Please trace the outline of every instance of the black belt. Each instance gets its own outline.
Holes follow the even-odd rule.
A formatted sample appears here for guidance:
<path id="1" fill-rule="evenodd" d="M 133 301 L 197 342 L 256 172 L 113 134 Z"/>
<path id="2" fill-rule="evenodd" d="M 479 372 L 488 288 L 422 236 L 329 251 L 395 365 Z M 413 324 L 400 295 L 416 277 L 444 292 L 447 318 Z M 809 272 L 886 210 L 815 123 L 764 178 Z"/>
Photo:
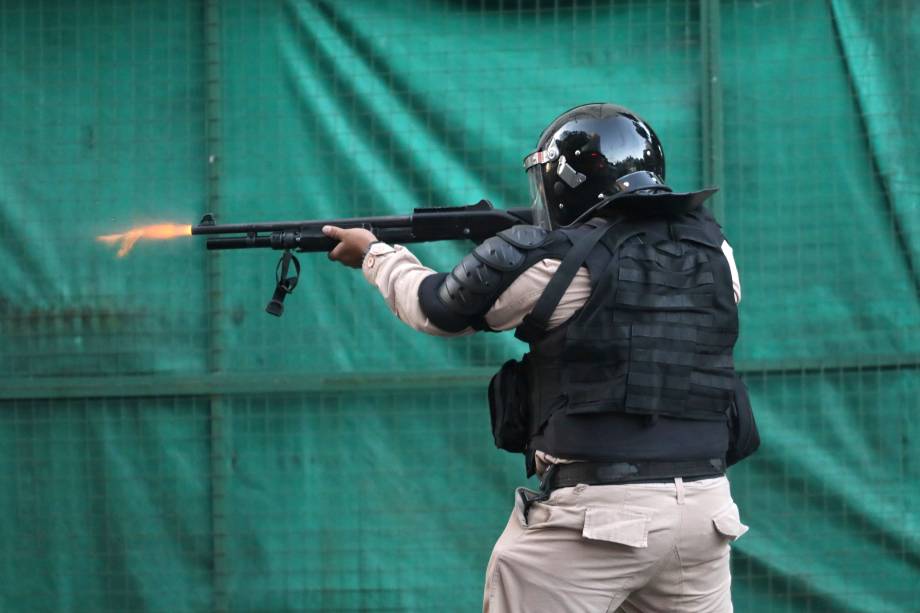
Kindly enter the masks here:
<path id="1" fill-rule="evenodd" d="M 686 481 L 690 481 L 721 476 L 725 471 L 724 459 L 716 459 L 670 462 L 663 461 L 615 462 L 577 462 L 551 465 L 547 470 L 541 483 L 542 491 L 574 486 L 578 484 L 595 485 L 665 482 L 671 481 L 679 477 Z"/>
<path id="2" fill-rule="evenodd" d="M 548 500 L 553 490 L 580 484 L 593 485 L 612 485 L 616 484 L 670 482 L 679 477 L 684 481 L 692 481 L 723 476 L 726 469 L 724 458 L 713 459 L 671 462 L 657 461 L 622 462 L 575 462 L 568 464 L 551 464 L 546 470 L 541 481 L 539 493 L 526 490 L 520 490 L 525 521 L 530 507 L 534 503 Z"/>

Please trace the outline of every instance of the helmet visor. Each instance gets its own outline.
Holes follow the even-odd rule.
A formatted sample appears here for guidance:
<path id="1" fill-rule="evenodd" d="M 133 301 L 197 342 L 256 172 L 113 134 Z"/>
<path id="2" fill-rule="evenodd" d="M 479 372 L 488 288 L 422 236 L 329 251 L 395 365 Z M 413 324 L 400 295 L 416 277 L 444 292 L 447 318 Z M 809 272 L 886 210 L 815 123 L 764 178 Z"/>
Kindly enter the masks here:
<path id="1" fill-rule="evenodd" d="M 542 173 L 541 165 L 537 164 L 528 168 L 527 173 L 530 190 L 530 198 L 533 220 L 533 224 L 541 227 L 547 230 L 552 230 L 553 226 L 546 197 Z"/>

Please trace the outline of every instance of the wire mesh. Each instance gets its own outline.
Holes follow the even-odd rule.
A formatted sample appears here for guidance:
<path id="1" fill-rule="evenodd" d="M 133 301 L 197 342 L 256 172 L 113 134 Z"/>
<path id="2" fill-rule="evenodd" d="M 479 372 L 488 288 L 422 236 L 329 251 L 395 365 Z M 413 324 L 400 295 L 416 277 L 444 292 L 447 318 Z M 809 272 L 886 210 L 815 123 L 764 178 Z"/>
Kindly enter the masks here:
<path id="1" fill-rule="evenodd" d="M 156 222 L 192 223 L 209 210 L 224 223 L 405 213 L 418 206 L 468 204 L 485 197 L 502 207 L 527 205 L 521 161 L 549 120 L 578 103 L 605 100 L 635 109 L 655 127 L 667 152 L 669 184 L 681 190 L 719 181 L 718 211 L 741 271 L 743 330 L 735 356 L 750 386 L 764 440 L 763 451 L 731 471 L 734 495 L 752 531 L 733 546 L 735 607 L 747 611 L 904 611 L 920 609 L 912 584 L 918 561 L 916 422 L 920 329 L 917 102 L 918 12 L 910 0 L 808 2 L 723 0 L 350 2 L 209 0 L 55 1 L 2 0 L 0 6 L 0 250 L 6 279 L 0 290 L 0 479 L 4 480 L 0 604 L 4 610 L 189 611 L 477 610 L 488 552 L 510 511 L 512 488 L 522 483 L 520 459 L 491 450 L 485 401 L 486 373 L 524 348 L 506 334 L 447 340 L 423 337 L 396 320 L 359 274 L 332 267 L 321 254 L 303 256 L 304 274 L 280 321 L 262 313 L 274 285 L 275 252 L 207 253 L 197 240 L 141 241 L 123 259 L 93 237 Z M 412 249 L 433 269 L 448 270 L 471 245 L 441 243 Z"/>

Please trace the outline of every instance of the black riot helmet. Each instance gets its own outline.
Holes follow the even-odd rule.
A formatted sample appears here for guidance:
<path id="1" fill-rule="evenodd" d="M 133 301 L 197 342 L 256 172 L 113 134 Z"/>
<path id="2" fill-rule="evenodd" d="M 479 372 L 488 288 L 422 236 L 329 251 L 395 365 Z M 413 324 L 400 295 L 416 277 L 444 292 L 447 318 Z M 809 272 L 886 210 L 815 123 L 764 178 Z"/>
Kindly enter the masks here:
<path id="1" fill-rule="evenodd" d="M 541 134 L 535 151 L 524 159 L 524 166 L 529 178 L 535 224 L 549 229 L 572 224 L 607 206 L 643 214 L 666 214 L 695 208 L 715 190 L 676 195 L 665 183 L 665 158 L 659 139 L 648 123 L 627 109 L 613 104 L 591 103 L 570 109 L 555 119 Z"/>

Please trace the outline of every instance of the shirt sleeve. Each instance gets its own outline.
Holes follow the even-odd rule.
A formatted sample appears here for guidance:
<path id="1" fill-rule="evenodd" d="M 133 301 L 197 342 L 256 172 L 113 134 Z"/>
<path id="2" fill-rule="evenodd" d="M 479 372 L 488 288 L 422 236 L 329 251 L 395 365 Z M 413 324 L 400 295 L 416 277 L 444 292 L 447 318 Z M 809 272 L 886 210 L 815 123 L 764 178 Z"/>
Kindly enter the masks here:
<path id="1" fill-rule="evenodd" d="M 505 330 L 517 327 L 526 315 L 531 312 L 544 289 L 559 267 L 560 261 L 556 259 L 543 259 L 526 270 L 501 294 L 485 317 L 490 327 L 496 330 Z M 585 304 L 591 293 L 590 278 L 587 268 L 581 266 L 549 319 L 548 329 L 555 328 L 566 321 Z"/>
<path id="2" fill-rule="evenodd" d="M 422 311 L 418 296 L 419 287 L 423 280 L 436 271 L 422 265 L 415 255 L 401 245 L 392 246 L 384 243 L 375 243 L 371 247 L 362 264 L 362 271 L 367 281 L 378 289 L 390 310 L 402 321 L 414 329 L 434 336 L 464 336 L 472 334 L 476 330 L 467 328 L 458 332 L 447 332 L 432 324 Z"/>
<path id="3" fill-rule="evenodd" d="M 733 249 L 726 240 L 722 242 L 721 249 L 729 264 L 731 274 L 734 296 L 736 304 L 741 302 L 741 289 L 739 273 L 733 255 Z"/>
<path id="4" fill-rule="evenodd" d="M 465 336 L 476 332 L 472 327 L 457 332 L 447 332 L 432 324 L 421 309 L 418 297 L 419 287 L 423 280 L 436 271 L 422 265 L 408 249 L 400 245 L 392 246 L 382 243 L 375 243 L 371 248 L 362 265 L 362 270 L 367 281 L 379 290 L 390 310 L 402 321 L 414 329 L 429 334 L 439 336 Z M 524 271 L 499 297 L 485 316 L 486 323 L 494 330 L 507 330 L 518 326 L 526 315 L 531 311 L 546 285 L 557 269 L 560 262 L 554 259 L 544 259 Z M 587 300 L 590 294 L 590 281 L 587 269 L 581 268 L 550 318 L 549 328 L 556 327 L 571 317 Z"/>

